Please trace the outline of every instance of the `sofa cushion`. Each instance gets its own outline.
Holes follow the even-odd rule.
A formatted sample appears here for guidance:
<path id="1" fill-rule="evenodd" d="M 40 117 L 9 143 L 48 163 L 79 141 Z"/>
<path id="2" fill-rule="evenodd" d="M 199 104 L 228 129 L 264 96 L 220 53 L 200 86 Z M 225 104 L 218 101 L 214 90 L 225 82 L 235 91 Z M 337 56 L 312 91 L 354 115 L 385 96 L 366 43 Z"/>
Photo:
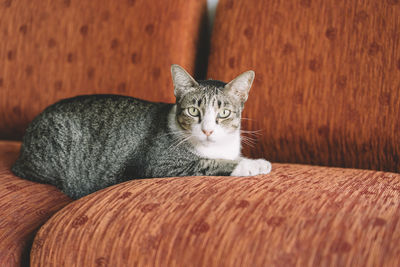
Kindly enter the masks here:
<path id="1" fill-rule="evenodd" d="M 246 150 L 246 154 L 270 159 L 275 162 L 285 162 L 372 169 L 400 172 L 400 33 L 400 1 L 363 0 L 341 1 L 333 0 L 265 1 L 253 0 L 220 0 L 214 25 L 209 63 L 208 77 L 229 81 L 241 72 L 252 68 L 257 74 L 245 110 L 244 116 L 251 119 L 242 121 L 248 130 L 262 130 L 259 146 Z"/>
<path id="2" fill-rule="evenodd" d="M 37 229 L 54 213 L 72 201 L 68 197 L 52 186 L 35 183 L 21 179 L 13 175 L 10 170 L 11 165 L 16 159 L 18 155 L 20 146 L 20 142 L 12 142 L 0 141 L 0 266 L 26 266 L 29 261 L 30 246 Z"/>
<path id="3" fill-rule="evenodd" d="M 131 0 L 117 1 L 113 0 L 41 1 L 19 0 L 21 1 L 0 1 L 0 139 L 20 139 L 29 121 L 47 106 L 62 98 L 71 97 L 79 94 L 109 93 L 129 95 L 148 100 L 174 102 L 170 68 L 172 63 L 180 64 L 193 74 L 194 70 L 197 44 L 201 21 L 206 5 L 206 0 L 181 0 L 165 1 Z"/>
<path id="4" fill-rule="evenodd" d="M 371 171 L 284 164 L 273 164 L 273 171 L 268 175 L 249 177 L 192 177 L 134 180 L 108 188 L 78 200 L 53 216 L 40 230 L 35 238 L 31 254 L 31 266 L 252 266 L 398 266 L 400 262 L 400 174 Z"/>

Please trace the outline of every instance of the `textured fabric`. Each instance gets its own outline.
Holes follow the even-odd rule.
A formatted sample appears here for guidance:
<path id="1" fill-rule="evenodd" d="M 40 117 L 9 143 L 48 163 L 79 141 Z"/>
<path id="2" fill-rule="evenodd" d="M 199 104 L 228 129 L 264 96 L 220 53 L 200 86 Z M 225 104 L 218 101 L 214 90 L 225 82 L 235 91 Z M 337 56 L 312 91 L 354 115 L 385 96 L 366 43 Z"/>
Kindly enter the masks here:
<path id="1" fill-rule="evenodd" d="M 243 266 L 400 266 L 400 175 L 382 172 L 283 164 L 273 164 L 273 172 L 269 175 L 239 178 L 233 177 L 200 177 L 136 180 L 111 187 L 76 201 L 52 217 L 40 230 L 35 238 L 31 254 L 31 266 Z"/>
<path id="2" fill-rule="evenodd" d="M 333 166 L 364 168 L 400 172 L 400 2 L 392 0 L 307 0 L 291 1 L 221 0 L 218 7 L 212 39 L 208 77 L 228 81 L 241 72 L 250 69 L 256 70 L 256 77 L 243 115 L 252 120 L 244 120 L 244 126 L 249 130 L 261 130 L 260 143 L 253 148 L 247 148 L 246 154 L 256 157 L 263 157 L 276 162 L 291 162 Z"/>
<path id="3" fill-rule="evenodd" d="M 107 0 L 66 0 L 58 1 L 48 0 L 38 1 L 22 0 L 16 1 L 0 0 L 0 139 L 20 139 L 28 123 L 47 106 L 62 98 L 71 97 L 79 94 L 106 93 L 124 94 L 148 100 L 170 102 L 174 100 L 170 71 L 171 63 L 180 64 L 190 72 L 194 72 L 197 41 L 200 29 L 201 20 L 206 0 L 175 0 L 171 1 L 125 0 L 121 1 Z"/>
<path id="4" fill-rule="evenodd" d="M 29 259 L 30 246 L 37 230 L 50 216 L 63 207 L 72 201 L 53 186 L 38 184 L 15 177 L 10 171 L 11 164 L 16 160 L 20 146 L 20 142 L 10 142 L 0 141 L 0 266 L 14 267 L 21 266 L 27 266 Z"/>

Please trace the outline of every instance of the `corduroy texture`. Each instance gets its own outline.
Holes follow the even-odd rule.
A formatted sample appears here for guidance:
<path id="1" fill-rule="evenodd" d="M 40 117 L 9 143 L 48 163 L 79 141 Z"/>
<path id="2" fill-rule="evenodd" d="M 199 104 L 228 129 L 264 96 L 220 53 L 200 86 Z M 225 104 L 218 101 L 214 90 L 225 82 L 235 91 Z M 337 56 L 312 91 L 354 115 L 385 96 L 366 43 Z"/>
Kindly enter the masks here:
<path id="1" fill-rule="evenodd" d="M 400 266 L 400 174 L 382 172 L 283 164 L 273 164 L 273 171 L 269 175 L 239 178 L 233 177 L 199 177 L 135 180 L 111 187 L 76 201 L 52 217 L 37 233 L 31 253 L 31 266 L 208 266 Z"/>
<path id="2" fill-rule="evenodd" d="M 252 120 L 244 120 L 244 127 L 250 130 L 261 130 L 260 143 L 254 147 L 246 150 L 246 154 L 255 157 L 264 157 L 273 161 L 373 169 L 400 172 L 400 2 L 392 0 L 323 0 L 275 1 L 241 0 L 220 0 L 212 38 L 208 77 L 229 81 L 242 71 L 253 69 L 256 73 L 255 81 L 245 108 L 244 116 Z"/>
<path id="3" fill-rule="evenodd" d="M 62 98 L 70 97 L 80 94 L 111 93 L 128 95 L 148 100 L 170 102 L 174 102 L 173 89 L 170 74 L 170 65 L 174 63 L 181 65 L 193 74 L 197 43 L 202 18 L 206 5 L 206 0 L 178 0 L 168 1 L 126 0 L 122 1 L 104 0 L 64 0 L 60 1 L 44 0 L 38 1 L 22 0 L 18 1 L 0 0 L 0 139 L 20 139 L 28 123 L 47 106 Z"/>
<path id="4" fill-rule="evenodd" d="M 19 152 L 20 142 L 10 142 L 0 141 L 0 266 L 14 267 L 15 266 L 27 266 L 29 263 L 29 253 L 31 243 L 38 228 L 51 217 L 50 216 L 72 201 L 53 186 L 39 184 L 18 178 L 11 173 L 10 169 L 11 165 L 16 159 Z"/>

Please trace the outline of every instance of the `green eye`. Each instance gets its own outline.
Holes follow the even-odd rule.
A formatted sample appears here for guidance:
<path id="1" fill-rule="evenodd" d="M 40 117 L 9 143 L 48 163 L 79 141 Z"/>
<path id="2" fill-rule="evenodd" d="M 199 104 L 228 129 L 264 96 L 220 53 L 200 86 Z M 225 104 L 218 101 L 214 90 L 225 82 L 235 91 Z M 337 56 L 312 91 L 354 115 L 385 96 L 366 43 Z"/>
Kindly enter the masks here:
<path id="1" fill-rule="evenodd" d="M 230 116 L 231 112 L 231 111 L 227 109 L 223 109 L 225 110 L 219 112 L 219 117 L 222 118 L 226 118 Z"/>
<path id="2" fill-rule="evenodd" d="M 197 108 L 193 107 L 189 107 L 191 108 L 188 108 L 188 111 L 189 115 L 194 116 L 192 117 L 196 117 L 199 116 L 200 112 Z"/>

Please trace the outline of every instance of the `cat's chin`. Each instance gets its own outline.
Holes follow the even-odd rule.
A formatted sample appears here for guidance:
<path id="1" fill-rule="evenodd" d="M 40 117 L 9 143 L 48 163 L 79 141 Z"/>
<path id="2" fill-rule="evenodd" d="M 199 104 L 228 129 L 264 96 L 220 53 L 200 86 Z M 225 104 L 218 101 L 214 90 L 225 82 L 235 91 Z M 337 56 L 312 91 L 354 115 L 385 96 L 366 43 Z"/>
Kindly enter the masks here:
<path id="1" fill-rule="evenodd" d="M 216 143 L 217 143 L 217 141 L 212 139 L 207 139 L 203 141 L 202 140 L 202 144 L 207 145 L 212 145 Z"/>
<path id="2" fill-rule="evenodd" d="M 200 146 L 212 146 L 216 144 L 217 142 L 217 140 L 209 138 L 204 138 L 199 139 L 196 139 L 194 143 L 195 145 Z"/>

